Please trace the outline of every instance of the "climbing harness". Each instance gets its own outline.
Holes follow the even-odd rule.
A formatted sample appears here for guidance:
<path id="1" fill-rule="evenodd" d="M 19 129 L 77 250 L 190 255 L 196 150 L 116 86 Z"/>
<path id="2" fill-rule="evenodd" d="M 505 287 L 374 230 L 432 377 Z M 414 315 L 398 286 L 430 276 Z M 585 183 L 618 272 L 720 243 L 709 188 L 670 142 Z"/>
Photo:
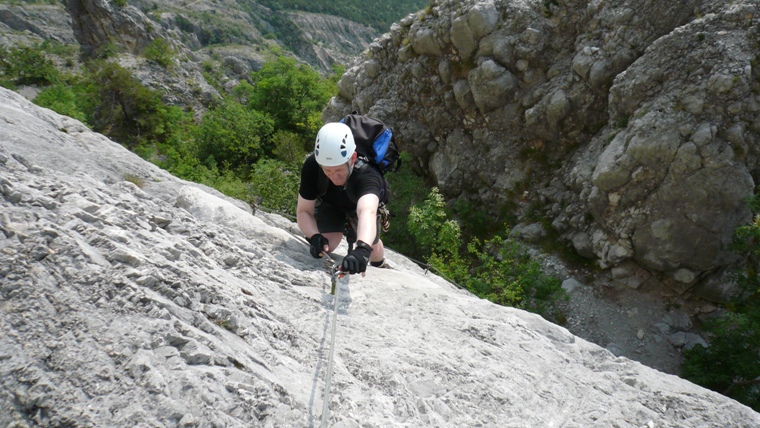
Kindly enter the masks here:
<path id="1" fill-rule="evenodd" d="M 327 427 L 327 420 L 329 412 L 329 408 L 331 381 L 333 369 L 333 362 L 335 345 L 338 309 L 340 295 L 341 285 L 348 285 L 349 278 L 348 274 L 342 271 L 339 264 L 333 261 L 333 266 L 331 270 L 331 277 L 332 289 L 331 293 L 334 295 L 334 308 L 331 331 L 330 349 L 329 353 L 325 384 L 323 404 L 321 426 L 323 428 Z"/>

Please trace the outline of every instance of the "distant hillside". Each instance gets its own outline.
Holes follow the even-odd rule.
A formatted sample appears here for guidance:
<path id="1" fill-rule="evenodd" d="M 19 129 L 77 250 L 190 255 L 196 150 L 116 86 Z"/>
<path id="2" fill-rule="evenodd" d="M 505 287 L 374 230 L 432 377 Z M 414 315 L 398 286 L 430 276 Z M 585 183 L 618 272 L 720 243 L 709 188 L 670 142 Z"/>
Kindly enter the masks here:
<path id="1" fill-rule="evenodd" d="M 341 17 L 372 27 L 381 32 L 387 32 L 392 23 L 399 20 L 409 13 L 420 10 L 429 4 L 429 0 L 382 0 L 359 3 L 355 1 L 347 0 L 315 1 L 310 0 L 261 0 L 257 2 L 274 10 L 292 10 L 333 15 Z"/>

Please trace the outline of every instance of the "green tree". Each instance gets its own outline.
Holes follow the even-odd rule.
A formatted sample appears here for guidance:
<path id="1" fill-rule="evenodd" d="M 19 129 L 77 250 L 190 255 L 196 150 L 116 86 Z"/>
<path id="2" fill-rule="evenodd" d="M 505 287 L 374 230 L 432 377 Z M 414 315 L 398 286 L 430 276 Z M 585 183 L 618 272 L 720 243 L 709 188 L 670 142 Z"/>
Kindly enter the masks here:
<path id="1" fill-rule="evenodd" d="M 171 69 L 173 65 L 173 62 L 176 56 L 176 52 L 166 40 L 162 38 L 157 38 L 148 45 L 143 52 L 146 59 L 154 61 L 166 69 Z"/>
<path id="2" fill-rule="evenodd" d="M 45 88 L 35 97 L 34 102 L 38 105 L 48 108 L 60 114 L 68 116 L 79 120 L 88 124 L 88 118 L 85 112 L 86 108 L 82 103 L 81 99 L 76 91 L 75 87 L 65 84 L 56 84 Z"/>
<path id="3" fill-rule="evenodd" d="M 457 254 L 459 250 L 461 232 L 458 224 L 452 220 L 447 220 L 444 199 L 437 188 L 433 188 L 428 197 L 420 206 L 415 206 L 410 209 L 407 225 L 410 232 L 415 241 L 421 248 L 424 254 Z"/>
<path id="4" fill-rule="evenodd" d="M 427 259 L 428 264 L 451 280 L 463 286 L 475 294 L 501 305 L 517 307 L 551 317 L 557 300 L 566 297 L 558 278 L 543 274 L 541 264 L 532 258 L 527 251 L 519 242 L 497 236 L 485 241 L 475 238 L 468 242 L 465 251 L 461 250 L 461 231 L 458 224 L 452 220 L 447 219 L 444 199 L 435 187 L 427 199 L 419 206 L 412 207 L 408 219 L 409 229 L 413 238 L 418 245 L 430 253 Z"/>
<path id="5" fill-rule="evenodd" d="M 246 171 L 262 157 L 271 155 L 271 150 L 268 146 L 274 130 L 274 123 L 268 115 L 249 109 L 233 100 L 227 100 L 205 115 L 198 127 L 195 136 L 197 147 L 197 157 L 208 166 L 217 165 L 225 169 Z"/>
<path id="6" fill-rule="evenodd" d="M 144 140 L 164 141 L 170 136 L 171 124 L 176 108 L 171 108 L 162 101 L 159 93 L 144 86 L 132 76 L 130 71 L 113 62 L 99 60 L 88 63 L 86 96 L 93 99 L 85 103 L 94 107 L 94 111 L 88 113 L 94 130 L 109 136 L 130 148 L 134 148 L 139 143 Z"/>
<path id="7" fill-rule="evenodd" d="M 277 130 L 272 138 L 274 149 L 273 153 L 276 158 L 290 165 L 298 164 L 305 159 L 308 153 L 307 147 L 310 147 L 311 139 L 306 140 L 303 136 L 287 131 Z"/>
<path id="8" fill-rule="evenodd" d="M 251 109 L 267 113 L 274 119 L 275 129 L 295 133 L 305 137 L 309 136 L 313 138 L 321 125 L 319 118 L 322 110 L 333 94 L 337 92 L 335 85 L 331 80 L 322 78 L 317 72 L 307 65 L 298 65 L 293 58 L 279 57 L 274 61 L 266 62 L 261 70 L 252 74 L 252 87 L 247 97 Z"/>
<path id="9" fill-rule="evenodd" d="M 250 176 L 251 188 L 251 193 L 256 197 L 260 198 L 262 206 L 288 215 L 295 216 L 296 205 L 298 190 L 300 182 L 300 170 L 292 164 L 272 159 L 261 159 L 255 166 Z"/>
<path id="10" fill-rule="evenodd" d="M 732 247 L 741 260 L 737 268 L 736 281 L 744 289 L 744 294 L 728 307 L 728 312 L 705 323 L 702 330 L 709 340 L 709 347 L 698 346 L 686 351 L 681 369 L 684 377 L 700 385 L 733 398 L 760 412 L 760 365 L 758 361 L 760 354 L 760 279 L 758 273 L 760 269 L 760 214 L 751 223 L 737 228 L 733 236 Z M 746 202 L 755 214 L 760 210 L 760 198 L 752 196 Z"/>
<path id="11" fill-rule="evenodd" d="M 22 85 L 46 85 L 58 82 L 61 76 L 51 59 L 46 56 L 39 45 L 37 46 L 24 46 L 7 49 L 0 47 L 0 74 L 7 80 Z"/>

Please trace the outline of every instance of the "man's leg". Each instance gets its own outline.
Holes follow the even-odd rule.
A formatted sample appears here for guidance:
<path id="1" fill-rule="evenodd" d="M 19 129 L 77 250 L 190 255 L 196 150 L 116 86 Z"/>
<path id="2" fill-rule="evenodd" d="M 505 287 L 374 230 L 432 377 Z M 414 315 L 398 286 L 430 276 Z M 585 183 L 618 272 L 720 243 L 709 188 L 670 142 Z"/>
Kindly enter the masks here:
<path id="1" fill-rule="evenodd" d="M 370 262 L 376 262 L 375 264 L 379 265 L 383 262 L 384 258 L 384 248 L 382 240 L 378 240 L 372 247 L 373 250 L 370 257 Z"/>
<path id="2" fill-rule="evenodd" d="M 318 201 L 315 211 L 315 217 L 318 229 L 323 236 L 329 241 L 329 251 L 332 252 L 338 247 L 343 237 L 343 233 L 346 219 L 345 214 L 337 210 L 331 205 L 322 201 Z"/>
<path id="3" fill-rule="evenodd" d="M 331 252 L 335 250 L 340 244 L 343 237 L 343 232 L 326 232 L 321 234 L 329 241 L 329 251 Z"/>

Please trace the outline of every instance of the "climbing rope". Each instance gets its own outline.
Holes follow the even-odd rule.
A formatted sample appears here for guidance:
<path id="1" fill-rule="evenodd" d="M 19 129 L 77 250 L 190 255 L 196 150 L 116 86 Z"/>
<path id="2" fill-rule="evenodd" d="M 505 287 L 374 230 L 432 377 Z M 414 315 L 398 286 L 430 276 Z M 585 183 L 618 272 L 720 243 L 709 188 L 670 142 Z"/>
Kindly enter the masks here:
<path id="1" fill-rule="evenodd" d="M 331 331 L 330 349 L 329 353 L 325 384 L 321 424 L 321 428 L 326 428 L 329 411 L 330 394 L 334 355 L 336 334 L 338 309 L 341 288 L 338 282 L 343 280 L 347 285 L 349 277 L 339 269 L 339 265 L 333 261 L 333 267 L 331 270 L 331 279 L 334 297 L 334 308 Z"/>

